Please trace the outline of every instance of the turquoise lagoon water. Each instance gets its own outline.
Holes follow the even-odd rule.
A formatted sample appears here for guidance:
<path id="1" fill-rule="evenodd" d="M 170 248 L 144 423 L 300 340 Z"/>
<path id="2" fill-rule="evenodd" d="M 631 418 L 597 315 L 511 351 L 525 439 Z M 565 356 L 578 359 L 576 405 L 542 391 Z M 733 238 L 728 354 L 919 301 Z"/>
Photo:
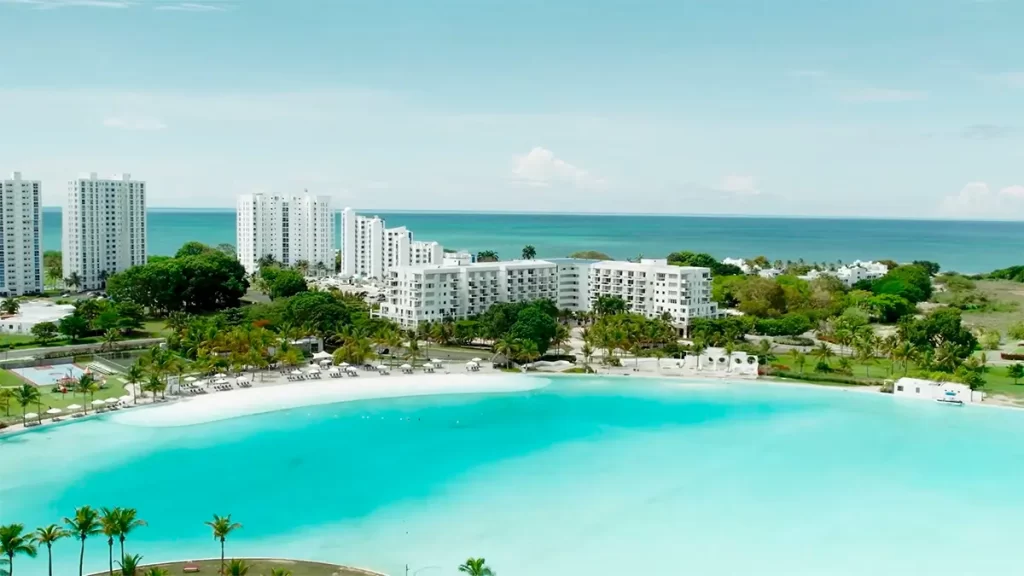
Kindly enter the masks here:
<path id="1" fill-rule="evenodd" d="M 495 250 L 505 260 L 519 255 L 524 244 L 534 244 L 540 257 L 561 257 L 580 250 L 600 250 L 616 258 L 663 257 L 674 250 L 706 251 L 720 258 L 765 255 L 772 259 L 820 261 L 890 258 L 899 261 L 930 260 L 939 262 L 944 268 L 969 273 L 979 273 L 1020 263 L 1020 254 L 1024 253 L 1024 222 L 954 222 L 950 221 L 669 216 L 436 213 L 379 213 L 391 226 L 408 226 L 419 239 L 437 241 L 452 249 Z M 197 240 L 208 244 L 235 243 L 235 214 L 233 210 L 193 210 L 155 209 L 148 212 L 148 252 L 153 255 L 171 255 L 186 241 Z M 61 209 L 45 207 L 43 217 L 43 243 L 46 250 L 61 250 Z"/>
<path id="2" fill-rule="evenodd" d="M 400 576 L 406 564 L 427 574 L 456 574 L 455 566 L 468 556 L 484 556 L 501 574 L 534 576 L 656 574 L 747 575 L 967 575 L 1020 573 L 1019 539 L 1024 530 L 1024 442 L 1024 412 L 976 407 L 959 409 L 878 395 L 785 386 L 574 377 L 557 379 L 531 392 L 377 400 L 302 408 L 185 427 L 148 427 L 119 424 L 118 415 L 0 439 L 0 522 L 23 522 L 32 527 L 57 520 L 81 504 L 134 506 L 151 525 L 130 536 L 127 547 L 151 560 L 216 556 L 217 548 L 202 522 L 215 513 L 231 513 L 245 528 L 228 540 L 228 554 L 291 556 L 357 564 Z M 71 574 L 77 559 L 74 541 L 56 546 L 57 574 Z M 105 568 L 106 546 L 98 536 L 87 545 L 87 567 Z M 16 560 L 20 576 L 44 575 L 45 561 Z"/>

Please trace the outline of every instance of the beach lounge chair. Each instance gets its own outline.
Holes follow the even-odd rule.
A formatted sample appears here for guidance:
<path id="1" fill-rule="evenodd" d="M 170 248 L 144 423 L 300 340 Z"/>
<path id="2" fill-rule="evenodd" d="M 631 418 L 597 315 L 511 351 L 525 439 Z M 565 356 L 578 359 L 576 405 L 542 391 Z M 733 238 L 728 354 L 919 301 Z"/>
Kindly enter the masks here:
<path id="1" fill-rule="evenodd" d="M 199 565 L 192 563 L 188 563 L 183 566 L 182 571 L 184 573 L 199 573 L 200 569 Z"/>

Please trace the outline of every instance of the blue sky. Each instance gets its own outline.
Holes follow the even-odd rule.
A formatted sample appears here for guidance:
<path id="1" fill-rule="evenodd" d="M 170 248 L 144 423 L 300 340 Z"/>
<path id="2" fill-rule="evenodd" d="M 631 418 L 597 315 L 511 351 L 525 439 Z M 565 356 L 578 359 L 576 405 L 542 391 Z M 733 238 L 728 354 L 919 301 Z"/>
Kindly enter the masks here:
<path id="1" fill-rule="evenodd" d="M 0 0 L 0 131 L 0 169 L 44 180 L 46 205 L 63 204 L 66 180 L 80 172 L 128 172 L 149 182 L 151 206 L 232 206 L 239 192 L 311 190 L 357 208 L 988 218 L 1024 218 L 1024 52 L 1020 42 L 1024 3 L 1017 0 L 622 0 L 417 0 Z"/>

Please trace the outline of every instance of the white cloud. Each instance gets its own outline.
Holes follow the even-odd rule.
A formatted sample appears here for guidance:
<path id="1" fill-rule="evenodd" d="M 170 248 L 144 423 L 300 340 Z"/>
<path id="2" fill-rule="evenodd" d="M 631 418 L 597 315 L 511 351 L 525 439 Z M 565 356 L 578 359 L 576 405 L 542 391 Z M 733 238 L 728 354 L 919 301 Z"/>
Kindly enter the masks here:
<path id="1" fill-rule="evenodd" d="M 1004 219 L 1024 216 L 1024 185 L 1011 185 L 994 192 L 986 182 L 972 182 L 963 187 L 958 193 L 944 198 L 940 206 L 940 213 L 945 216 L 957 218 L 987 218 Z"/>
<path id="2" fill-rule="evenodd" d="M 753 176 L 737 175 L 727 175 L 722 178 L 717 190 L 733 194 L 754 196 L 761 193 L 757 186 Z"/>
<path id="3" fill-rule="evenodd" d="M 876 103 L 883 103 L 904 102 L 922 100 L 926 99 L 928 96 L 927 92 L 915 90 L 880 88 L 868 88 L 845 93 L 841 97 L 842 100 L 849 102 Z"/>
<path id="4" fill-rule="evenodd" d="M 183 3 L 178 3 L 162 5 L 156 7 L 153 9 L 160 11 L 198 12 L 224 12 L 229 8 L 224 5 L 219 5 L 204 3 L 181 2 Z"/>
<path id="5" fill-rule="evenodd" d="M 103 125 L 110 128 L 133 131 L 154 131 L 166 129 L 166 125 L 159 119 L 150 117 L 130 116 L 121 116 L 117 117 L 108 117 L 104 119 Z"/>
<path id="6" fill-rule="evenodd" d="M 514 180 L 531 187 L 549 187 L 555 185 L 569 185 L 580 189 L 597 188 L 604 186 L 604 180 L 593 176 L 586 170 L 576 166 L 556 157 L 551 151 L 541 147 L 535 147 L 529 153 L 516 157 L 513 163 L 512 176 Z"/>

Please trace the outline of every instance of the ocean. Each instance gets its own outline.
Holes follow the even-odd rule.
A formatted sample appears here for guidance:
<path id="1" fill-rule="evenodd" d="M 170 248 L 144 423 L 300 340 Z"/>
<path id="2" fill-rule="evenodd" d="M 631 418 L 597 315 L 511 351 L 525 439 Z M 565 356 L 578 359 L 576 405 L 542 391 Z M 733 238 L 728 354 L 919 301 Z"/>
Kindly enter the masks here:
<path id="1" fill-rule="evenodd" d="M 766 256 L 771 259 L 817 262 L 889 259 L 898 261 L 929 260 L 939 262 L 944 269 L 976 274 L 1024 262 L 1024 222 L 981 222 L 955 221 L 673 216 L 402 212 L 366 212 L 384 217 L 389 226 L 408 226 L 419 240 L 436 240 L 449 249 L 493 250 L 506 259 L 518 256 L 526 243 L 535 246 L 539 257 L 562 257 L 579 250 L 598 250 L 616 258 L 663 257 L 674 251 L 685 250 L 710 253 L 718 258 Z M 214 210 L 151 209 L 148 215 L 150 255 L 171 255 L 186 241 L 197 240 L 208 244 L 235 243 L 235 212 L 229 209 Z M 44 208 L 44 245 L 46 250 L 60 250 L 61 226 L 60 208 Z M 335 228 L 340 234 L 340 213 Z"/>
<path id="2" fill-rule="evenodd" d="M 148 525 L 131 533 L 125 548 L 150 562 L 218 556 L 219 548 L 204 523 L 216 512 L 244 525 L 227 539 L 226 556 L 292 557 L 351 564 L 397 576 L 436 565 L 431 574 L 454 576 L 465 557 L 485 557 L 498 574 L 537 576 L 667 574 L 790 576 L 1019 575 L 1019 543 L 1024 507 L 1019 481 L 1024 475 L 1024 412 L 978 407 L 952 408 L 931 402 L 821 388 L 748 383 L 568 376 L 546 378 L 548 386 L 524 392 L 408 397 L 319 405 L 181 426 L 160 417 L 175 406 L 140 408 L 0 439 L 0 500 L 4 522 L 24 522 L 30 529 L 59 521 L 80 505 L 135 507 Z M 78 544 L 69 538 L 54 545 L 55 574 L 77 574 Z M 107 548 L 102 536 L 87 539 L 86 573 L 107 569 Z M 15 558 L 18 576 L 46 575 L 46 554 Z M 346 379 L 335 386 L 375 386 Z"/>

